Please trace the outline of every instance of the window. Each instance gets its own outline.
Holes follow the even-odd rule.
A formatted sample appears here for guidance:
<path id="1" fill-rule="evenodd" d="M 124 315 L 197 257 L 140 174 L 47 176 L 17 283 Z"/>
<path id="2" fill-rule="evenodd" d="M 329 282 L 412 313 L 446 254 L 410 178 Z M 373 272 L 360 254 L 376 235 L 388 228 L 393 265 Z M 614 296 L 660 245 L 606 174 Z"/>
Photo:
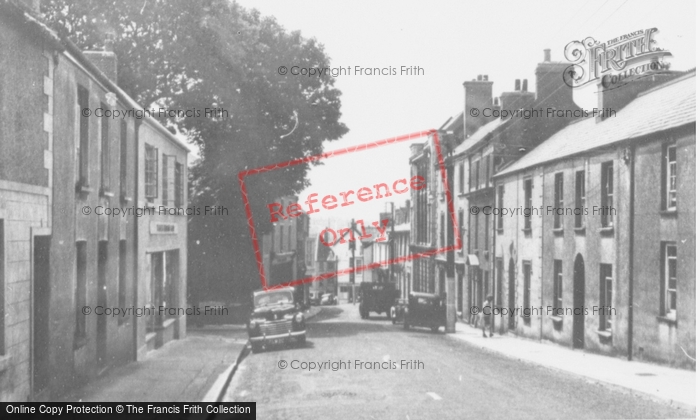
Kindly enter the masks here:
<path id="1" fill-rule="evenodd" d="M 120 125 L 120 192 L 122 197 L 127 197 L 127 125 L 126 121 L 122 119 Z"/>
<path id="2" fill-rule="evenodd" d="M 480 187 L 479 176 L 480 178 L 480 160 L 476 160 L 475 163 L 474 177 L 475 181 L 475 189 L 477 189 L 477 191 Z"/>
<path id="3" fill-rule="evenodd" d="M 524 205 L 526 209 L 530 209 L 525 211 L 524 218 L 524 229 L 529 231 L 532 227 L 531 223 L 532 201 L 532 193 L 533 183 L 531 178 L 529 178 L 524 180 Z"/>
<path id="4" fill-rule="evenodd" d="M 119 262 L 118 285 L 118 303 L 120 308 L 126 307 L 126 288 L 127 268 L 127 264 L 126 260 L 127 256 L 127 244 L 126 240 L 120 240 L 119 245 Z M 118 324 L 121 325 L 127 317 L 121 316 L 118 319 Z"/>
<path id="5" fill-rule="evenodd" d="M 606 162 L 601 165 L 601 223 L 602 227 L 613 227 L 613 220 L 610 209 L 613 204 L 613 162 Z"/>
<path id="6" fill-rule="evenodd" d="M 292 243 L 293 245 L 292 225 L 289 225 L 288 228 L 288 236 L 287 234 L 288 240 L 288 248 L 287 246 L 288 251 L 294 250 L 293 249 Z"/>
<path id="7" fill-rule="evenodd" d="M 145 195 L 149 202 L 151 202 L 157 197 L 158 189 L 158 149 L 145 143 Z"/>
<path id="8" fill-rule="evenodd" d="M 496 258 L 496 286 L 497 290 L 496 297 L 496 304 L 498 308 L 502 307 L 502 290 L 504 267 L 502 258 Z"/>
<path id="9" fill-rule="evenodd" d="M 428 188 L 423 188 L 415 192 L 416 196 L 416 222 L 417 234 L 416 241 L 419 243 L 427 243 L 430 241 L 429 228 L 429 213 L 430 209 L 428 201 Z M 425 158 L 418 163 L 416 176 L 422 177 L 427 183 L 428 179 L 428 163 Z"/>
<path id="10" fill-rule="evenodd" d="M 440 247 L 445 247 L 445 236 L 446 238 L 445 231 L 445 214 L 441 212 L 440 219 Z"/>
<path id="11" fill-rule="evenodd" d="M 464 193 L 464 178 L 465 174 L 464 171 L 464 163 L 462 162 L 459 167 L 459 191 L 460 193 Z"/>
<path id="12" fill-rule="evenodd" d="M 554 259 L 554 270 L 553 287 L 554 293 L 553 302 L 553 306 L 555 310 L 554 315 L 559 315 L 559 311 L 555 311 L 563 308 L 563 279 L 562 260 Z"/>
<path id="13" fill-rule="evenodd" d="M 575 177 L 575 188 L 576 192 L 575 203 L 576 210 L 575 215 L 575 228 L 583 228 L 583 218 L 586 199 L 585 178 L 585 171 L 581 171 L 577 171 Z"/>
<path id="14" fill-rule="evenodd" d="M 663 155 L 662 188 L 663 194 L 662 198 L 663 210 L 672 211 L 676 210 L 677 196 L 677 170 L 676 147 L 675 145 L 669 145 L 665 147 Z"/>
<path id="15" fill-rule="evenodd" d="M 485 220 L 484 227 L 484 249 L 487 253 L 489 250 L 489 230 L 490 232 L 489 215 L 487 214 L 484 215 Z"/>
<path id="16" fill-rule="evenodd" d="M 87 246 L 85 241 L 78 241 L 76 244 L 76 272 L 77 276 L 76 280 L 75 297 L 75 314 L 76 318 L 75 335 L 75 348 L 79 347 L 84 343 L 86 335 L 86 317 L 82 311 L 87 302 Z"/>
<path id="17" fill-rule="evenodd" d="M 485 162 L 486 168 L 485 167 L 486 177 L 486 185 L 489 186 L 491 185 L 491 157 L 490 155 L 485 158 Z"/>
<path id="18" fill-rule="evenodd" d="M 109 139 L 109 119 L 105 118 L 100 118 L 101 126 L 101 147 L 100 151 L 101 155 L 101 188 L 102 192 L 109 192 L 110 186 L 109 180 L 110 180 L 110 152 L 109 148 L 110 144 Z M 101 102 L 100 106 L 104 109 L 108 109 L 107 105 Z"/>
<path id="19" fill-rule="evenodd" d="M 175 198 L 175 207 L 179 208 L 184 205 L 184 177 L 183 164 L 175 162 L 175 178 L 174 182 L 175 186 L 174 190 Z"/>
<path id="20" fill-rule="evenodd" d="M 458 215 L 458 224 L 459 244 L 463 246 L 462 242 L 461 241 L 463 237 L 464 227 L 464 211 L 460 208 Z M 460 253 L 462 253 L 462 248 L 460 248 Z"/>
<path id="21" fill-rule="evenodd" d="M 168 206 L 169 194 L 169 188 L 168 182 L 169 184 L 168 167 L 168 156 L 164 153 L 162 156 L 162 203 L 164 206 Z"/>
<path id="22" fill-rule="evenodd" d="M 478 214 L 474 216 L 474 225 L 475 223 L 473 235 L 474 239 L 474 250 L 478 250 L 479 248 L 479 240 L 478 242 L 479 234 L 479 216 Z"/>
<path id="23" fill-rule="evenodd" d="M 662 246 L 662 297 L 662 302 L 661 315 L 672 319 L 676 319 L 677 291 L 677 248 L 675 243 L 663 243 Z"/>
<path id="24" fill-rule="evenodd" d="M 278 249 L 280 253 L 285 251 L 284 250 L 284 226 L 283 225 L 279 226 L 279 247 Z M 329 237 L 323 239 L 328 243 L 332 242 L 331 241 Z"/>
<path id="25" fill-rule="evenodd" d="M 600 308 L 599 330 L 604 331 L 611 331 L 612 323 L 612 314 L 611 316 L 612 308 L 612 264 L 600 264 Z"/>
<path id="26" fill-rule="evenodd" d="M 500 209 L 498 210 L 503 209 L 504 205 L 504 185 L 499 185 L 498 188 L 497 198 L 498 202 L 497 207 Z M 497 225 L 497 229 L 500 231 L 504 230 L 503 229 L 503 215 L 499 213 L 499 214 L 496 219 Z"/>
<path id="27" fill-rule="evenodd" d="M 523 315 L 528 323 L 529 321 L 531 302 L 530 298 L 531 296 L 531 261 L 523 261 Z"/>
<path id="28" fill-rule="evenodd" d="M 89 181 L 88 162 L 89 156 L 89 118 L 82 115 L 82 110 L 89 107 L 89 92 L 85 87 L 78 85 L 78 108 L 77 112 L 81 115 L 80 119 L 79 140 L 78 149 L 76 154 L 77 158 L 78 174 L 78 182 L 81 187 L 89 187 Z"/>
<path id="29" fill-rule="evenodd" d="M 563 228 L 562 219 L 562 214 L 564 210 L 564 193 L 563 189 L 564 185 L 563 173 L 555 173 L 554 197 L 555 195 L 554 202 L 555 211 L 554 220 L 554 228 L 559 229 Z"/>

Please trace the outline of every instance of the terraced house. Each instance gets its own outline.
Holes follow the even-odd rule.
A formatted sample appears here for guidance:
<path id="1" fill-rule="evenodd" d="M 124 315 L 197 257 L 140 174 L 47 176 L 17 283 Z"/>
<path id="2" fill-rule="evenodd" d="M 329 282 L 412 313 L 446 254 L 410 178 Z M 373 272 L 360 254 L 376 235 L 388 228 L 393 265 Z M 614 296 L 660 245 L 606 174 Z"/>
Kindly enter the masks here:
<path id="1" fill-rule="evenodd" d="M 160 124 L 148 116 L 111 119 L 99 117 L 105 111 L 144 110 L 117 86 L 117 57 L 109 50 L 85 53 L 35 19 L 39 12 L 39 1 L 0 1 L 0 67 L 0 116 L 0 312 L 0 397 L 3 401 L 52 400 L 71 387 L 96 378 L 115 366 L 143 357 L 148 349 L 185 334 L 185 316 L 137 316 L 133 308 L 151 307 L 185 308 L 186 258 L 186 216 L 159 216 L 157 206 L 186 207 L 187 147 Z M 144 216 L 110 217 L 110 208 L 126 209 L 145 206 L 157 208 Z M 103 308 L 132 309 L 126 316 L 107 316 Z M 156 191 L 146 186 L 156 176 Z"/>
<path id="2" fill-rule="evenodd" d="M 547 139 L 512 165 L 494 175 L 497 207 L 537 209 L 531 216 L 520 214 L 498 218 L 495 251 L 496 284 L 508 308 L 536 308 L 530 313 L 518 312 L 516 317 L 495 317 L 497 331 L 553 341 L 571 347 L 688 367 L 695 366 L 696 273 L 695 218 L 696 185 L 695 180 L 696 76 L 694 70 L 686 73 L 674 72 L 657 73 L 637 80 L 617 89 L 599 88 L 599 109 L 610 108 L 617 112 L 605 119 L 597 116 L 576 120 Z"/>

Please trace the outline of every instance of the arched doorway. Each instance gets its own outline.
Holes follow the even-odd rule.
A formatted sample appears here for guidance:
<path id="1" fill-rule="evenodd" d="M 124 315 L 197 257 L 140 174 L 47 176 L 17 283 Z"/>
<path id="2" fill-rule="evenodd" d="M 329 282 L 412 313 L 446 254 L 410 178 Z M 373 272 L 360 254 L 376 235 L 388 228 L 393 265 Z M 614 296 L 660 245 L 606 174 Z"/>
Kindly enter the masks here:
<path id="1" fill-rule="evenodd" d="M 509 262 L 508 277 L 508 308 L 510 309 L 510 313 L 508 317 L 508 329 L 515 329 L 515 317 L 512 315 L 515 308 L 515 264 L 513 259 L 511 258 Z"/>
<path id="2" fill-rule="evenodd" d="M 573 289 L 573 304 L 574 308 L 573 329 L 573 348 L 584 348 L 585 338 L 585 267 L 583 258 L 581 254 L 577 254 L 574 264 Z"/>

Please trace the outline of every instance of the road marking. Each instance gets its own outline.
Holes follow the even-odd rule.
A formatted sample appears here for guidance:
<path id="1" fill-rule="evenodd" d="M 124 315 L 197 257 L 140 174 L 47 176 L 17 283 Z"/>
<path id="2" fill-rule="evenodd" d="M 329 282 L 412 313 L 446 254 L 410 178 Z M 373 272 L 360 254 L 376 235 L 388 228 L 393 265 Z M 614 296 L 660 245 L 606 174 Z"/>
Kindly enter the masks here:
<path id="1" fill-rule="evenodd" d="M 427 394 L 435 400 L 442 400 L 442 398 L 437 394 L 433 392 L 427 392 Z"/>

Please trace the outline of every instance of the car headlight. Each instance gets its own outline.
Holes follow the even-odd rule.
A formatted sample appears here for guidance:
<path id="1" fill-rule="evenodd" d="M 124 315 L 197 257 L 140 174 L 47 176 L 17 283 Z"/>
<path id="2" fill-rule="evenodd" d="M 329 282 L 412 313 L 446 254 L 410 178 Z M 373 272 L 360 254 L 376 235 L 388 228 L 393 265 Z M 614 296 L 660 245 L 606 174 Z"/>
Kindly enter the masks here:
<path id="1" fill-rule="evenodd" d="M 294 318 L 294 320 L 298 323 L 300 323 L 304 321 L 304 318 L 302 313 L 297 313 Z"/>

